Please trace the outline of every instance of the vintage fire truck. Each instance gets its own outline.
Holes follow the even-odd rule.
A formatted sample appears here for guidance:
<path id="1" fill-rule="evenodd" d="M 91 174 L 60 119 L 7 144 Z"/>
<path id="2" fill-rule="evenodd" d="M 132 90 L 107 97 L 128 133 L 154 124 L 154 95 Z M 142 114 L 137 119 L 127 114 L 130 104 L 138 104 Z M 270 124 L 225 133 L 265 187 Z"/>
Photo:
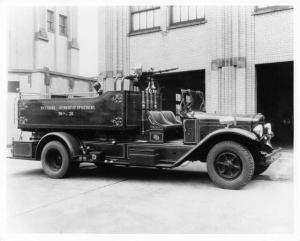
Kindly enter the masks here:
<path id="1" fill-rule="evenodd" d="M 180 116 L 176 116 L 172 111 L 162 110 L 159 84 L 154 78 L 163 71 L 149 71 L 143 72 L 139 70 L 132 74 L 121 79 L 121 90 L 101 92 L 99 84 L 94 86 L 98 92 L 98 96 L 88 98 L 84 97 L 43 99 L 23 99 L 21 93 L 18 102 L 18 128 L 23 131 L 32 132 L 31 138 L 26 141 L 22 140 L 14 141 L 12 150 L 13 158 L 36 160 L 41 160 L 42 167 L 46 175 L 52 178 L 63 178 L 70 174 L 72 169 L 78 168 L 80 163 L 90 162 L 101 168 L 108 165 L 137 166 L 157 168 L 175 168 L 188 161 L 200 161 L 206 163 L 209 176 L 218 187 L 229 189 L 239 189 L 246 185 L 252 178 L 265 171 L 272 162 L 278 158 L 279 150 L 274 150 L 270 143 L 273 134 L 270 123 L 265 123 L 265 117 L 261 114 L 242 116 L 231 116 L 205 113 L 203 92 L 191 90 L 182 90 Z M 124 80 L 130 83 L 128 90 L 124 90 Z"/>

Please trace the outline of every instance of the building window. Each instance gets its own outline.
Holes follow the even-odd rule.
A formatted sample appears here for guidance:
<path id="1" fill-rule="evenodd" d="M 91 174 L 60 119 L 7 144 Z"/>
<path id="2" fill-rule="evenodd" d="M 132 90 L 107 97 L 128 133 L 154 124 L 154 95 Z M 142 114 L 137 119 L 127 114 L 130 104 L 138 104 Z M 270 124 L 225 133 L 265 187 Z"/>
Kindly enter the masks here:
<path id="1" fill-rule="evenodd" d="M 54 16 L 54 12 L 50 10 L 47 10 L 47 30 L 50 32 L 54 32 L 55 30 Z"/>
<path id="2" fill-rule="evenodd" d="M 205 20 L 204 7 L 202 6 L 171 6 L 171 25 L 180 25 L 190 23 L 195 23 L 202 22 Z"/>
<path id="3" fill-rule="evenodd" d="M 19 81 L 8 81 L 8 92 L 11 93 L 17 93 L 19 88 L 20 88 L 20 84 Z"/>
<path id="4" fill-rule="evenodd" d="M 67 17 L 63 15 L 59 15 L 59 33 L 62 35 L 67 36 Z"/>
<path id="5" fill-rule="evenodd" d="M 160 7 L 158 6 L 132 6 L 131 9 L 131 32 L 140 32 L 152 30 L 159 30 L 160 28 Z"/>

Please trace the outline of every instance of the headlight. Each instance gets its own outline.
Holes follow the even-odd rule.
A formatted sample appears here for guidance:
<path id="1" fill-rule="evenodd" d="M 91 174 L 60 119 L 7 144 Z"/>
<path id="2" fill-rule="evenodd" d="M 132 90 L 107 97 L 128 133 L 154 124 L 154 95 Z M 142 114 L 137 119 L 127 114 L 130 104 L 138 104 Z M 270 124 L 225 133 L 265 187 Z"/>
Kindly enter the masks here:
<path id="1" fill-rule="evenodd" d="M 253 128 L 253 132 L 259 136 L 261 138 L 263 135 L 263 125 L 259 124 L 257 125 Z"/>

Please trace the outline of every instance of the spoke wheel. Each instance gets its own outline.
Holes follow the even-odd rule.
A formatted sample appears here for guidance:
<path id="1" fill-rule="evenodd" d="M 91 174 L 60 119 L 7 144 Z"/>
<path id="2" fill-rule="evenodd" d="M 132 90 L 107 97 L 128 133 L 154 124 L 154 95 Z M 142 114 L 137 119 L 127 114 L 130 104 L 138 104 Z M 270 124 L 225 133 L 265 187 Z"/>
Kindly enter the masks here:
<path id="1" fill-rule="evenodd" d="M 225 179 L 232 180 L 236 178 L 241 174 L 243 166 L 242 163 L 241 159 L 234 153 L 232 152 L 226 152 L 222 153 L 217 157 L 215 162 L 214 164 L 216 171 L 221 177 Z"/>
<path id="2" fill-rule="evenodd" d="M 254 169 L 254 160 L 250 151 L 244 146 L 238 143 L 231 141 L 223 141 L 216 144 L 212 147 L 208 153 L 207 158 L 207 167 L 208 173 L 212 181 L 218 186 L 222 188 L 229 189 L 239 189 L 246 185 L 253 177 Z"/>

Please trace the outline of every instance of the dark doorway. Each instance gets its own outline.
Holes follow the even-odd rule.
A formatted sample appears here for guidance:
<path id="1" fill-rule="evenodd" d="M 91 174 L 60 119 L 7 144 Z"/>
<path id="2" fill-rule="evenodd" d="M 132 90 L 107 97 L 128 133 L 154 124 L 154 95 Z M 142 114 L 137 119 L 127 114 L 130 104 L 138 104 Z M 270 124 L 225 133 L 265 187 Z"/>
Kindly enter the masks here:
<path id="1" fill-rule="evenodd" d="M 202 91 L 205 97 L 205 70 L 194 70 L 196 71 L 191 71 L 171 73 L 159 75 L 157 78 L 161 89 L 162 97 L 162 108 L 165 110 L 170 110 L 177 114 L 178 116 L 179 112 L 179 108 L 181 92 L 181 89 L 185 89 L 198 90 Z"/>
<path id="2" fill-rule="evenodd" d="M 275 136 L 272 142 L 282 145 L 293 145 L 293 127 L 294 122 L 293 117 L 293 62 L 280 62 L 282 63 L 262 64 L 256 65 L 257 83 L 257 108 L 258 112 L 263 113 L 266 117 L 266 122 L 271 122 Z"/>

